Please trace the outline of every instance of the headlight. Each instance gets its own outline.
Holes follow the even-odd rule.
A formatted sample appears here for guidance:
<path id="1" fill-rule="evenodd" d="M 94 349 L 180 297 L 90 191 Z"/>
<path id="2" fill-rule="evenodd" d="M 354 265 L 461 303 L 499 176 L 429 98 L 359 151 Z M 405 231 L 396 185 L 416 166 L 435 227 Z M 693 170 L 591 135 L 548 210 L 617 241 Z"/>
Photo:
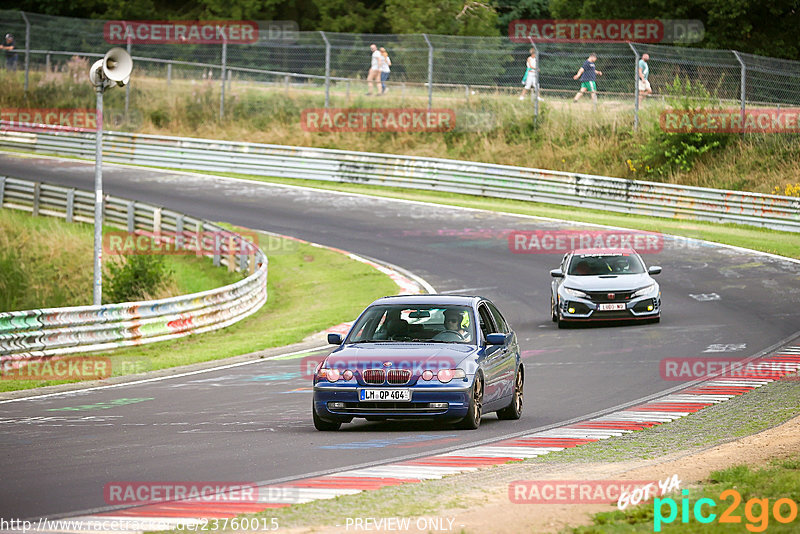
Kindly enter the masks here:
<path id="1" fill-rule="evenodd" d="M 632 296 L 635 297 L 643 296 L 648 294 L 654 291 L 656 285 L 657 284 L 653 283 L 649 285 L 636 291 Z"/>
<path id="2" fill-rule="evenodd" d="M 583 292 L 575 289 L 564 287 L 563 288 L 564 292 L 569 295 L 574 297 L 581 298 L 588 298 L 588 296 Z"/>

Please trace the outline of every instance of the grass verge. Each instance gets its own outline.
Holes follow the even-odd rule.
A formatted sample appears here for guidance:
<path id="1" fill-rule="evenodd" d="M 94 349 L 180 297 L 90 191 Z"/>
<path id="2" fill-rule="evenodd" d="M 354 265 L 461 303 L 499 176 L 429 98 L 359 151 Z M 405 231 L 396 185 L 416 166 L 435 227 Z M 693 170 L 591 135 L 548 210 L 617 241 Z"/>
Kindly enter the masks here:
<path id="1" fill-rule="evenodd" d="M 34 217 L 25 212 L 11 209 L 0 209 L 0 311 L 87 305 L 92 303 L 92 285 L 93 226 L 82 223 L 67 223 L 57 218 L 48 216 Z M 236 282 L 241 276 L 213 266 L 210 259 L 191 256 L 168 256 L 163 256 L 166 269 L 172 273 L 164 285 L 153 294 L 151 298 L 163 298 L 208 290 Z M 110 254 L 103 254 L 104 266 L 116 259 Z M 105 232 L 120 232 L 116 228 L 104 227 Z M 103 280 L 110 281 L 106 272 Z"/>
<path id="2" fill-rule="evenodd" d="M 239 322 L 219 331 L 151 344 L 105 352 L 93 353 L 99 357 L 111 357 L 112 376 L 160 369 L 225 358 L 298 342 L 308 335 L 328 327 L 354 318 L 369 302 L 381 296 L 397 293 L 397 286 L 387 276 L 364 264 L 350 259 L 339 253 L 290 240 L 281 240 L 281 245 L 275 245 L 276 237 L 260 234 L 260 240 L 271 240 L 274 250 L 269 256 L 268 301 L 258 312 Z M 1 380 L 0 392 L 58 384 L 64 381 L 37 381 Z"/>
<path id="3" fill-rule="evenodd" d="M 714 472 L 700 487 L 689 487 L 689 496 L 666 498 L 667 503 L 672 499 L 678 514 L 667 523 L 671 511 L 670 504 L 645 504 L 622 511 L 600 513 L 593 516 L 594 526 L 573 528 L 570 532 L 577 534 L 659 532 L 701 533 L 714 532 L 731 533 L 748 532 L 797 532 L 797 503 L 800 499 L 800 459 L 777 460 L 767 467 L 755 469 L 742 464 Z M 713 516 L 710 521 L 700 522 L 694 514 L 696 503 L 703 498 L 709 499 L 717 505 L 713 509 L 707 501 L 700 509 L 703 517 Z M 779 499 L 789 499 L 793 504 L 784 503 L 778 508 L 782 518 L 792 521 L 777 522 L 774 506 Z M 684 523 L 681 511 L 684 507 L 691 507 Z M 729 515 L 731 522 L 722 523 L 723 512 Z M 657 531 L 653 523 L 658 509 L 659 524 Z M 736 493 L 742 498 L 737 502 Z M 681 504 L 686 497 L 688 504 Z"/>

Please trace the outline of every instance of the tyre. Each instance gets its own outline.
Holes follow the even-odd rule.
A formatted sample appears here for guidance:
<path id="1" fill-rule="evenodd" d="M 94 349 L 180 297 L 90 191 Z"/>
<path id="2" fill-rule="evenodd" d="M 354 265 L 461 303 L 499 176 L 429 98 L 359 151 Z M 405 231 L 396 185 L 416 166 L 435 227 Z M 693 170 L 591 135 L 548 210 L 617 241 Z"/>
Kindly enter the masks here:
<path id="1" fill-rule="evenodd" d="M 480 426 L 482 411 L 483 383 L 482 378 L 477 374 L 470 392 L 470 400 L 466 417 L 455 426 L 460 429 L 472 430 L 476 429 Z"/>
<path id="2" fill-rule="evenodd" d="M 507 407 L 497 411 L 498 419 L 505 420 L 518 420 L 521 416 L 523 406 L 524 384 L 524 374 L 523 369 L 520 365 L 515 377 L 514 391 L 511 402 Z"/>
<path id="3" fill-rule="evenodd" d="M 339 430 L 342 423 L 340 422 L 330 422 L 322 419 L 318 416 L 312 402 L 312 407 L 313 421 L 315 428 L 320 431 L 334 431 Z"/>
<path id="4" fill-rule="evenodd" d="M 555 302 L 551 294 L 551 318 L 552 322 L 558 322 L 558 315 L 556 309 Z"/>

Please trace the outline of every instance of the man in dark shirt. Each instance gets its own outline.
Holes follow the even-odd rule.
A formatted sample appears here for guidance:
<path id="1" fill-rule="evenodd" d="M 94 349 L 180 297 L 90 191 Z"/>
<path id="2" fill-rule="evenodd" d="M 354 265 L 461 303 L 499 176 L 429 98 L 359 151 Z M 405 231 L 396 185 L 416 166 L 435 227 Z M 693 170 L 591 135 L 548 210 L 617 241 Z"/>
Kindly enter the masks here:
<path id="1" fill-rule="evenodd" d="M 595 53 L 592 52 L 574 77 L 572 78 L 576 80 L 580 79 L 581 83 L 580 91 L 575 96 L 573 102 L 577 102 L 585 92 L 589 91 L 591 94 L 593 103 L 597 103 L 596 84 L 596 77 L 602 75 L 602 71 L 596 70 L 595 63 L 597 58 Z"/>
<path id="2" fill-rule="evenodd" d="M 16 70 L 17 54 L 16 50 L 14 36 L 9 33 L 5 35 L 5 39 L 0 47 L 5 51 L 6 59 L 6 68 L 11 71 Z"/>

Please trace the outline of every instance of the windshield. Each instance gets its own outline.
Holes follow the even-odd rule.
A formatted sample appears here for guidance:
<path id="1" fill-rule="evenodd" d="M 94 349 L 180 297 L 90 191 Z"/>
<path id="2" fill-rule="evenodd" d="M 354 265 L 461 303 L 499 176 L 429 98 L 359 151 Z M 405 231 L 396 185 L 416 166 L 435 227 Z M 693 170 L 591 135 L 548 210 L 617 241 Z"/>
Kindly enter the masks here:
<path id="1" fill-rule="evenodd" d="M 607 253 L 603 254 L 575 254 L 571 260 L 568 272 L 569 275 L 586 276 L 610 275 L 640 274 L 645 272 L 644 267 L 637 256 L 629 253 Z"/>
<path id="2" fill-rule="evenodd" d="M 468 307 L 458 306 L 438 306 L 378 305 L 368 308 L 352 328 L 346 343 L 371 342 L 402 342 L 406 341 L 444 343 L 472 343 L 475 338 L 472 310 Z"/>

